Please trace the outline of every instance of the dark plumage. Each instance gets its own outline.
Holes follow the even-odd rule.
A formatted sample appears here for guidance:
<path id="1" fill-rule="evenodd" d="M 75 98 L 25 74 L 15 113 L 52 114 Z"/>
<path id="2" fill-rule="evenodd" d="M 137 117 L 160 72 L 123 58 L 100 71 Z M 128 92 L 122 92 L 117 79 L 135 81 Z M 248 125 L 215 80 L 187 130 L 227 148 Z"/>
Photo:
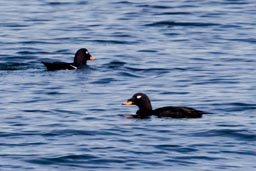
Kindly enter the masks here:
<path id="1" fill-rule="evenodd" d="M 87 49 L 83 48 L 80 48 L 76 53 L 74 58 L 74 62 L 73 63 L 59 62 L 42 62 L 47 68 L 49 70 L 71 70 L 80 68 L 85 65 L 86 65 L 88 59 L 89 60 L 95 60 L 95 58 L 89 53 Z"/>
<path id="2" fill-rule="evenodd" d="M 154 110 L 152 108 L 151 103 L 147 95 L 142 93 L 135 93 L 132 98 L 121 104 L 124 105 L 135 105 L 139 107 L 139 109 L 136 113 L 136 115 L 132 115 L 133 117 L 138 118 L 147 118 L 153 115 L 160 117 L 164 117 L 181 118 L 198 118 L 202 117 L 203 114 L 207 114 L 207 112 L 202 111 L 198 110 L 188 107 L 183 107 L 177 106 L 179 107 L 170 106 L 159 108 L 158 108 Z"/>

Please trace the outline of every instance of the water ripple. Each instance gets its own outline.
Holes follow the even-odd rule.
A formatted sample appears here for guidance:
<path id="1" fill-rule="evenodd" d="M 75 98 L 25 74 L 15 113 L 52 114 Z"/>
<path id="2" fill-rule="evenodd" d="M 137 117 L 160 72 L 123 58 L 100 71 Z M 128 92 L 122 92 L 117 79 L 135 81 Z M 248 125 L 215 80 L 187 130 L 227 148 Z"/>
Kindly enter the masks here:
<path id="1" fill-rule="evenodd" d="M 57 157 L 52 157 L 36 159 L 33 159 L 26 161 L 35 164 L 45 165 L 54 164 L 60 164 L 62 163 L 66 165 L 73 165 L 71 164 L 78 166 L 78 165 L 80 162 L 83 163 L 85 159 L 86 160 L 92 160 L 98 158 L 97 156 L 93 155 L 88 155 L 83 154 L 85 155 L 68 155 Z"/>
<path id="2" fill-rule="evenodd" d="M 207 23 L 191 22 L 182 22 L 166 21 L 158 21 L 156 22 L 150 23 L 143 25 L 145 26 L 160 27 L 164 26 L 171 27 L 179 26 L 186 27 L 205 27 L 220 26 L 220 24 L 214 23 Z"/>
<path id="3" fill-rule="evenodd" d="M 256 140 L 256 136 L 252 131 L 251 134 L 248 130 L 240 129 L 220 129 L 216 130 L 211 130 L 199 133 L 197 133 L 195 134 L 199 136 L 203 134 L 204 134 L 205 137 L 206 135 L 210 137 L 211 136 L 219 137 L 217 136 L 229 137 L 242 140 L 243 141 L 254 141 Z"/>
<path id="4" fill-rule="evenodd" d="M 29 65 L 22 63 L 0 63 L 0 71 L 8 71 L 23 70 L 28 69 Z"/>

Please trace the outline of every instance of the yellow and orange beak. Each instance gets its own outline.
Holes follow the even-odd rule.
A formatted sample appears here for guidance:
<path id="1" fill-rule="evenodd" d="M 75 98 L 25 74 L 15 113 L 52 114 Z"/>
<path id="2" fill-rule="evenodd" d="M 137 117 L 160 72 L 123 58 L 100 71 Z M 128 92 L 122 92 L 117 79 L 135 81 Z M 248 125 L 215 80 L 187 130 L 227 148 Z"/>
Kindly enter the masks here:
<path id="1" fill-rule="evenodd" d="M 122 103 L 122 105 L 132 105 L 133 103 L 134 102 L 129 100 L 127 101 Z"/>
<path id="2" fill-rule="evenodd" d="M 95 60 L 96 58 L 92 56 L 90 56 L 89 60 Z"/>

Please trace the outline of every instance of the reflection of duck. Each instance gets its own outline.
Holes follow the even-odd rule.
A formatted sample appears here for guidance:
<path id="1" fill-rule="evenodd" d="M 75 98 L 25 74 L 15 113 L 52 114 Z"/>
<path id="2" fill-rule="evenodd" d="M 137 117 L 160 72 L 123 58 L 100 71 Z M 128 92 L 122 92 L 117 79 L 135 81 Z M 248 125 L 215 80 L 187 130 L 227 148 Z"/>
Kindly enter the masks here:
<path id="1" fill-rule="evenodd" d="M 83 48 L 80 48 L 76 53 L 74 58 L 74 62 L 73 63 L 59 62 L 42 62 L 47 68 L 49 70 L 70 70 L 77 69 L 87 64 L 87 60 L 95 60 L 95 58 L 89 53 L 87 49 Z"/>
<path id="2" fill-rule="evenodd" d="M 177 107 L 169 106 L 155 109 L 154 111 L 152 108 L 151 103 L 147 95 L 146 95 L 142 93 L 135 93 L 132 98 L 121 104 L 124 105 L 135 105 L 139 107 L 139 109 L 136 113 L 136 115 L 132 115 L 132 117 L 137 118 L 147 118 L 152 115 L 155 115 L 159 117 L 163 117 L 182 118 L 198 118 L 202 117 L 203 114 L 207 114 L 207 112 L 202 111 L 198 110 L 188 107 Z"/>

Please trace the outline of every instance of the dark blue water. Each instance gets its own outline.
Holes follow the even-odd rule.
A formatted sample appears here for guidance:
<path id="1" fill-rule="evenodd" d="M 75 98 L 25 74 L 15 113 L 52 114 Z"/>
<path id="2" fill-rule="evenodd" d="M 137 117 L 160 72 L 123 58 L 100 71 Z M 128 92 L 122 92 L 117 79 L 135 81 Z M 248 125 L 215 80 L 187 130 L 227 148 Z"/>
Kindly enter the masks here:
<path id="1" fill-rule="evenodd" d="M 255 158 L 256 154 L 256 98 L 256 69 L 256 1 L 252 0 L 166 1 L 167 0 L 149 1 L 118 0 L 104 1 L 99 0 L 77 1 L 29 0 L 25 1 L 15 0 L 8 1 L 0 0 L 0 80 L 0 170 L 132 170 L 178 170 L 187 171 L 202 170 L 206 171 L 219 170 L 256 170 Z M 122 114 L 135 113 L 137 109 L 135 106 L 121 106 L 121 103 L 137 92 L 144 92 L 150 97 L 154 108 L 170 105 L 184 105 L 211 112 L 212 114 L 199 119 L 184 119 L 154 118 L 137 120 L 121 117 Z M 80 70 L 48 72 L 40 62 L 44 60 L 49 61 L 62 61 L 71 62 L 77 49 L 86 47 L 97 60 L 88 62 L 88 67 Z"/>

